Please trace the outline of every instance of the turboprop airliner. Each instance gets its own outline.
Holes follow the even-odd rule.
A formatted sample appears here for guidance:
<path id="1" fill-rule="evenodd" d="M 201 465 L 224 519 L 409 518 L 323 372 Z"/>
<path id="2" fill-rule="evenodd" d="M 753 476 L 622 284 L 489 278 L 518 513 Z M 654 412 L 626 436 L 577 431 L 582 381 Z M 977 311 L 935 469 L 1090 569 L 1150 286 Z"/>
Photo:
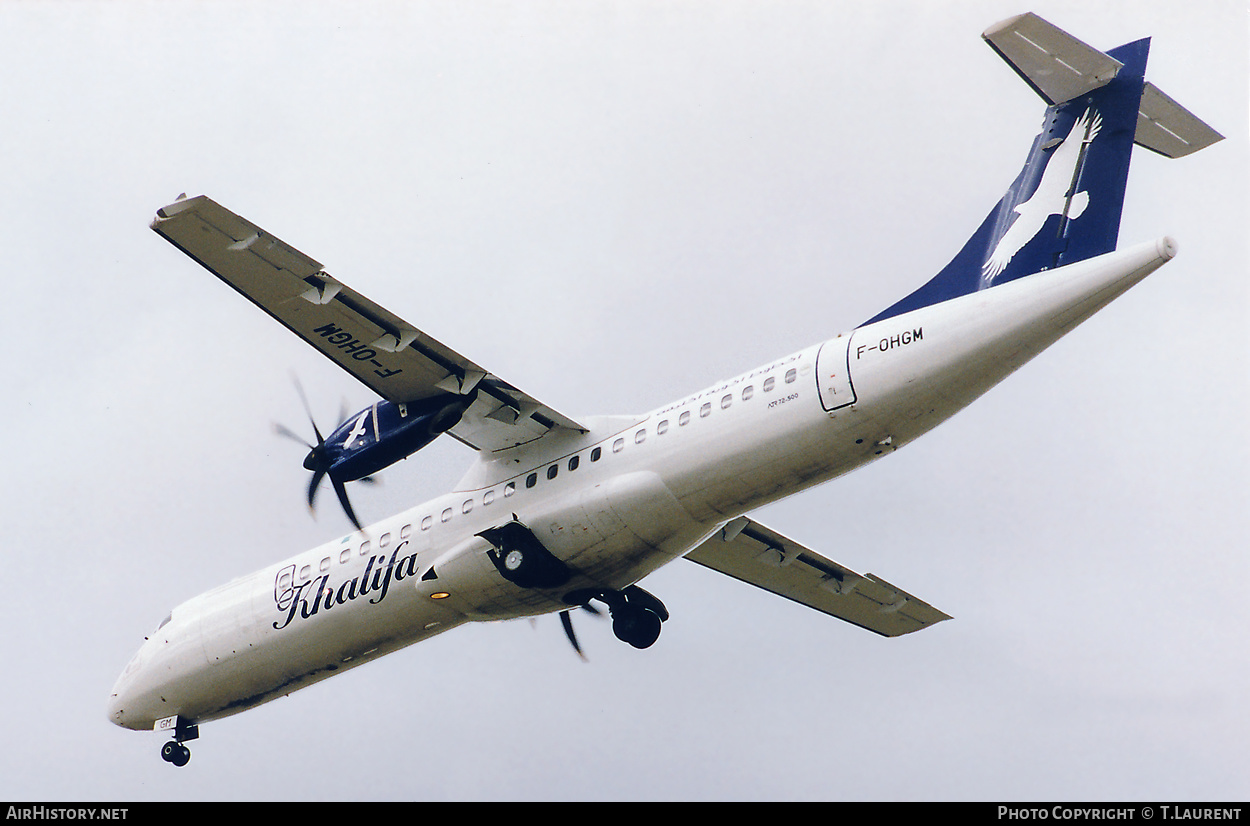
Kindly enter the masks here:
<path id="1" fill-rule="evenodd" d="M 941 423 L 1177 254 L 1168 236 L 1116 249 L 1130 156 L 1135 145 L 1174 159 L 1202 149 L 1222 137 L 1144 79 L 1149 39 L 1101 52 L 1029 13 L 992 26 L 982 37 L 1046 101 L 1045 115 L 1018 177 L 952 261 L 927 283 L 854 329 L 701 388 L 645 414 L 570 418 L 530 396 L 330 276 L 321 264 L 205 197 L 183 197 L 157 211 L 152 229 L 377 393 L 379 400 L 323 436 L 315 424 L 307 458 L 309 504 L 327 479 L 353 527 L 352 532 L 211 590 L 174 608 L 125 667 L 108 697 L 108 719 L 124 728 L 165 732 L 164 760 L 185 766 L 200 725 L 248 709 L 466 623 L 558 613 L 575 649 L 571 610 L 608 611 L 617 638 L 641 650 L 655 644 L 670 613 L 664 602 L 638 585 L 652 571 L 683 558 L 886 637 L 913 633 L 951 617 L 879 576 L 855 572 L 752 518 L 752 511 L 890 454 Z M 359 523 L 346 487 L 423 448 L 444 433 L 475 451 L 474 462 L 452 492 L 373 524 Z"/>

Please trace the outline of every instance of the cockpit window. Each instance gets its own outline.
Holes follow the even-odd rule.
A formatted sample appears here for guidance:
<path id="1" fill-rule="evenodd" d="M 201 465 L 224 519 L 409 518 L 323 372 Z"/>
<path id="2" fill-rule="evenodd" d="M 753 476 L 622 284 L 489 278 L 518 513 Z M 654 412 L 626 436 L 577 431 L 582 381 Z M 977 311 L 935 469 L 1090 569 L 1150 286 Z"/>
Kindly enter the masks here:
<path id="1" fill-rule="evenodd" d="M 158 631 L 166 625 L 172 620 L 172 613 L 164 618 L 159 624 L 157 629 Z"/>

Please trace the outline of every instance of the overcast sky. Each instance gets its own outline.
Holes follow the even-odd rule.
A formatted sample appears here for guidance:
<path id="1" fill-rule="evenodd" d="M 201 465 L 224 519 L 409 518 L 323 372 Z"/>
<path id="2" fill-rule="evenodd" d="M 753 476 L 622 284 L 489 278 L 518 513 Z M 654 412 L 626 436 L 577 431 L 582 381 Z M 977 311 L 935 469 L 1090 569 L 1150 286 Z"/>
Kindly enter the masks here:
<path id="1" fill-rule="evenodd" d="M 7 307 L 3 397 L 5 554 L 0 799 L 357 799 L 881 799 L 1246 800 L 1250 793 L 1248 486 L 1247 15 L 1243 0 L 1034 3 L 1031 9 L 1099 49 L 1154 35 L 1149 78 L 1229 138 L 1177 162 L 1137 150 L 1121 232 L 1124 245 L 1173 234 L 1181 255 L 948 423 L 888 459 L 753 515 L 847 566 L 895 582 L 956 618 L 922 633 L 887 640 L 679 560 L 643 582 L 673 613 L 657 646 L 642 652 L 616 642 L 606 622 L 577 617 L 589 664 L 574 657 L 555 618 L 465 627 L 236 717 L 204 726 L 182 771 L 158 759 L 162 735 L 121 730 L 105 720 L 106 695 L 128 658 L 175 603 L 343 533 L 348 525 L 329 499 L 315 520 L 304 506 L 303 450 L 273 435 L 273 422 L 308 430 L 290 375 L 299 375 L 323 424 L 372 395 L 149 230 L 154 211 L 183 192 L 208 195 L 325 264 L 331 274 L 567 415 L 641 412 L 862 323 L 947 263 L 1017 174 L 1045 106 L 979 38 L 985 27 L 1031 7 L 1005 2 L 640 2 L 114 2 L 0 3 L 0 269 Z M 362 518 L 377 519 L 448 490 L 473 457 L 450 439 L 411 458 L 353 497 Z"/>

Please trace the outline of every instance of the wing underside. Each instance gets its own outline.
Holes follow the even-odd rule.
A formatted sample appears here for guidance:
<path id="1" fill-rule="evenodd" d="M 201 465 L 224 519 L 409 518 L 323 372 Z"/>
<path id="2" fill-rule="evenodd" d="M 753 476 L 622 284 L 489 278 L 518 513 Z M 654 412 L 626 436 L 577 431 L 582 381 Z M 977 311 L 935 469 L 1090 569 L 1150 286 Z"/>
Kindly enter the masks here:
<path id="1" fill-rule="evenodd" d="M 159 210 L 151 228 L 378 394 L 395 403 L 409 403 L 442 395 L 473 395 L 475 400 L 450 434 L 478 450 L 501 451 L 540 438 L 555 427 L 584 432 L 585 428 L 490 373 L 327 274 L 321 264 L 204 196 L 180 200 Z"/>
<path id="2" fill-rule="evenodd" d="M 734 521 L 685 556 L 691 561 L 884 636 L 896 636 L 920 630 L 951 617 L 927 603 L 871 574 L 860 575 L 773 531 L 746 517 Z"/>

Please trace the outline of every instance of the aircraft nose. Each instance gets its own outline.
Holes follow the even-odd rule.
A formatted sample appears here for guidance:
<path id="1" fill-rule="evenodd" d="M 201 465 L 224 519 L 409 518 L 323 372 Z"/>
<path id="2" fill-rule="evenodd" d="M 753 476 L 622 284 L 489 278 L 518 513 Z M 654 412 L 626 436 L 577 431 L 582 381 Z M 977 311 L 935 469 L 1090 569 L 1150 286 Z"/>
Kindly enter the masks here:
<path id="1" fill-rule="evenodd" d="M 110 695 L 107 709 L 108 715 L 108 719 L 115 724 L 120 726 L 125 727 L 125 699 L 119 691 L 115 690 Z"/>
<path id="2" fill-rule="evenodd" d="M 110 693 L 107 704 L 108 719 L 116 725 L 127 728 L 134 728 L 135 715 L 132 702 L 135 698 L 134 685 L 134 676 L 139 671 L 141 664 L 141 653 L 136 653 L 116 681 Z"/>

